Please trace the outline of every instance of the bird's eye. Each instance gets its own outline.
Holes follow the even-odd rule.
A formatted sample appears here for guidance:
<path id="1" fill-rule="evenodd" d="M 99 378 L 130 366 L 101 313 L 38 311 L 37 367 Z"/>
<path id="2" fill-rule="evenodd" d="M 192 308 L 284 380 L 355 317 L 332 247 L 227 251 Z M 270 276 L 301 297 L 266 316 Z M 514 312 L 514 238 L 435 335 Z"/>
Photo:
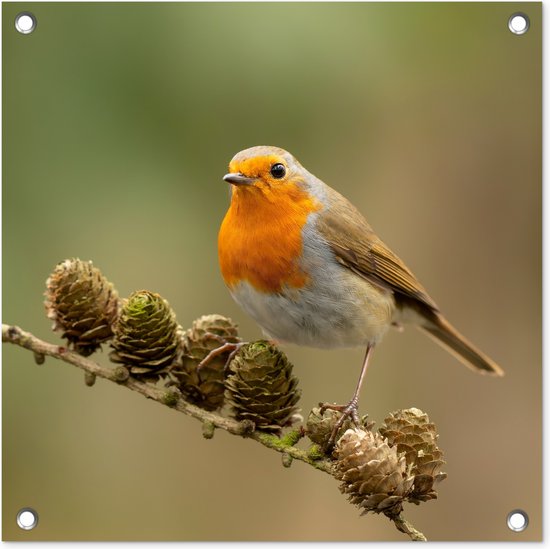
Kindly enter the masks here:
<path id="1" fill-rule="evenodd" d="M 273 178 L 278 179 L 280 179 L 284 177 L 286 173 L 286 169 L 284 165 L 280 163 L 276 163 L 271 167 L 270 172 Z"/>

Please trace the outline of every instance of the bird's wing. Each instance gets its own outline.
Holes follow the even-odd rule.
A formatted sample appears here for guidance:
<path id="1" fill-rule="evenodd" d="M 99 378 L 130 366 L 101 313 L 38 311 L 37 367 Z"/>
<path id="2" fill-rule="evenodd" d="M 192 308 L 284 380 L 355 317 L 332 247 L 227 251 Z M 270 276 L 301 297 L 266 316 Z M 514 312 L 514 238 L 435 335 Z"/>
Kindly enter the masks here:
<path id="1" fill-rule="evenodd" d="M 365 219 L 351 203 L 337 192 L 327 187 L 330 208 L 325 208 L 318 217 L 317 228 L 329 244 L 335 254 L 337 261 L 357 274 L 371 282 L 392 290 L 398 299 L 415 302 L 420 305 L 426 306 L 433 311 L 437 311 L 438 307 L 406 265 L 378 238 Z"/>

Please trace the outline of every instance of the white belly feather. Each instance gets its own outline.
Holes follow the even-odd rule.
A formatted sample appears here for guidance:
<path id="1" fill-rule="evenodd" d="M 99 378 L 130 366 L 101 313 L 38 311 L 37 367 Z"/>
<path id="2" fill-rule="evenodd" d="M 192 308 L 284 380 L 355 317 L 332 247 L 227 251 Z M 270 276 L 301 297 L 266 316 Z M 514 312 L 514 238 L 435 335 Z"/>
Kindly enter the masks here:
<path id="1" fill-rule="evenodd" d="M 232 296 L 262 328 L 267 336 L 280 341 L 321 348 L 352 347 L 378 343 L 390 326 L 395 309 L 395 303 L 392 293 L 374 286 L 335 261 L 334 256 L 327 244 L 317 239 L 306 238 L 302 262 L 305 272 L 312 273 L 310 282 L 302 289 L 284 289 L 280 294 L 267 294 L 256 289 L 246 281 L 242 281 L 231 289 Z M 311 230 L 311 218 L 304 228 L 305 233 Z"/>

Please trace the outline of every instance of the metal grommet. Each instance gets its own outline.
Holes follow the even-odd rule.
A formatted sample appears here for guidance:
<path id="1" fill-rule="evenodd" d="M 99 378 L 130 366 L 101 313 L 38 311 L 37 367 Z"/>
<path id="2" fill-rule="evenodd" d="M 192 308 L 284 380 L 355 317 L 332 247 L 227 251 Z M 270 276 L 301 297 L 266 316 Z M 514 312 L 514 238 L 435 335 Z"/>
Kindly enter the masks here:
<path id="1" fill-rule="evenodd" d="M 526 33 L 529 29 L 530 25 L 530 21 L 528 16 L 524 13 L 520 12 L 516 12 L 510 16 L 508 22 L 508 26 L 511 32 L 517 35 L 522 35 Z"/>
<path id="2" fill-rule="evenodd" d="M 21 12 L 16 16 L 15 21 L 15 27 L 18 32 L 22 34 L 29 34 L 33 32 L 37 26 L 37 22 L 35 17 L 32 13 L 28 12 Z"/>
<path id="3" fill-rule="evenodd" d="M 526 512 L 520 509 L 515 509 L 508 514 L 507 519 L 507 524 L 510 529 L 515 532 L 521 532 L 527 528 L 529 521 L 528 516 Z"/>
<path id="4" fill-rule="evenodd" d="M 38 522 L 38 514 L 34 509 L 26 507 L 21 509 L 17 514 L 16 520 L 19 527 L 24 530 L 31 530 L 37 526 Z"/>

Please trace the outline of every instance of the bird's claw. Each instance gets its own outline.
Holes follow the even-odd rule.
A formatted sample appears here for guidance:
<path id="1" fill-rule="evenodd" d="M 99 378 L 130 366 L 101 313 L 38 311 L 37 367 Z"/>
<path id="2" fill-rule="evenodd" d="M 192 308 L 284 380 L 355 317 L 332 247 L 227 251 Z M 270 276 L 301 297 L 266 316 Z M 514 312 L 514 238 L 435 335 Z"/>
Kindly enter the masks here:
<path id="1" fill-rule="evenodd" d="M 358 404 L 357 399 L 353 398 L 348 404 L 342 405 L 324 403 L 320 403 L 320 411 L 322 415 L 325 410 L 329 409 L 341 412 L 341 415 L 333 427 L 327 446 L 330 450 L 334 446 L 336 439 L 341 428 L 347 418 L 350 418 L 357 427 L 361 427 L 361 421 L 358 414 Z"/>
<path id="2" fill-rule="evenodd" d="M 227 369 L 230 363 L 242 346 L 246 345 L 248 342 L 241 342 L 233 343 L 223 342 L 220 346 L 216 348 L 211 351 L 201 360 L 197 366 L 197 371 L 198 371 L 205 366 L 212 360 L 218 356 L 227 352 L 229 352 L 229 355 L 227 359 L 225 364 L 224 369 Z M 220 338 L 220 342 L 224 341 L 223 338 Z M 215 333 L 210 335 L 215 336 Z"/>

